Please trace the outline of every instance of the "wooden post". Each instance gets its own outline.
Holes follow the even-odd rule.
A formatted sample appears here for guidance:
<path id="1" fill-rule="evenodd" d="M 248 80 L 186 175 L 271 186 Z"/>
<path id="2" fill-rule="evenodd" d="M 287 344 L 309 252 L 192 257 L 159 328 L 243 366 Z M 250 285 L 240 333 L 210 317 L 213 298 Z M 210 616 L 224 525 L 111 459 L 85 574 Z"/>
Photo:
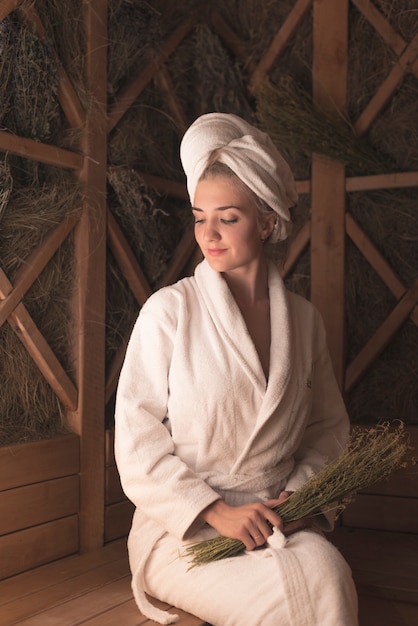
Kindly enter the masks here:
<path id="1" fill-rule="evenodd" d="M 82 215 L 75 232 L 76 273 L 77 281 L 75 288 L 75 333 L 77 376 L 77 386 L 79 390 L 78 410 L 68 417 L 73 431 L 80 435 L 80 552 L 103 546 L 104 521 L 105 369 L 105 300 L 106 268 L 106 176 L 107 154 L 106 109 L 107 27 L 107 0 L 84 0 L 86 39 L 86 79 L 90 94 L 90 104 L 83 131 L 82 148 L 84 163 L 79 177 L 84 187 L 84 199 Z"/>
<path id="2" fill-rule="evenodd" d="M 344 376 L 344 272 L 345 238 L 345 172 L 342 164 L 320 155 L 313 155 L 312 168 L 312 177 L 311 264 L 311 300 L 318 308 L 324 318 L 332 360 L 339 385 L 342 387 Z M 313 8 L 313 94 L 315 105 L 329 114 L 337 116 L 345 111 L 346 103 L 348 24 L 348 0 L 315 0 Z"/>

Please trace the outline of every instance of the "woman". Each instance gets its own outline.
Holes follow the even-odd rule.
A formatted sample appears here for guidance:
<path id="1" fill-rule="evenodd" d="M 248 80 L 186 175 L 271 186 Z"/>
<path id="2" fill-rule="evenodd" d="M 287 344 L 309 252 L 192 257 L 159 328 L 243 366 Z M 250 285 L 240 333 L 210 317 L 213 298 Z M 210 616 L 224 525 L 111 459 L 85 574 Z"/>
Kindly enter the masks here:
<path id="1" fill-rule="evenodd" d="M 143 615 L 165 625 L 176 618 L 148 604 L 145 592 L 196 615 L 216 626 L 351 626 L 357 624 L 357 599 L 349 568 L 336 549 L 323 537 L 321 529 L 331 529 L 333 521 L 330 513 L 284 526 L 272 507 L 295 490 L 328 461 L 338 455 L 348 439 L 349 421 L 332 371 L 322 321 L 310 302 L 286 290 L 276 267 L 265 258 L 264 243 L 285 240 L 290 226 L 290 209 L 298 200 L 291 171 L 266 134 L 234 115 L 215 113 L 199 117 L 185 134 L 180 148 L 195 222 L 195 237 L 204 257 L 192 276 L 153 294 L 143 306 L 130 340 L 118 388 L 116 410 L 116 457 L 123 487 L 136 509 L 128 542 L 134 596 Z M 184 556 L 184 544 L 219 534 L 242 540 L 247 550 L 241 555 L 193 568 Z"/>

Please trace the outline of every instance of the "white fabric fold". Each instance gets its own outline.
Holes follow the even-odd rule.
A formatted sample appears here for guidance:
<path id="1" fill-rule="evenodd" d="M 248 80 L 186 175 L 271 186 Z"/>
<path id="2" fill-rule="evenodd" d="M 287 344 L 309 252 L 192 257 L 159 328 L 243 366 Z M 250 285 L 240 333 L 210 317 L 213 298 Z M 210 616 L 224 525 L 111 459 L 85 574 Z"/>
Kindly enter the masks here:
<path id="1" fill-rule="evenodd" d="M 181 143 L 180 152 L 183 167 L 186 174 L 188 191 L 191 203 L 193 204 L 197 184 L 208 163 L 208 159 L 214 151 L 218 151 L 217 160 L 226 165 L 260 198 L 279 215 L 275 228 L 270 238 L 271 243 L 286 239 L 290 231 L 290 208 L 296 204 L 298 197 L 292 172 L 284 159 L 268 135 L 236 115 L 221 113 L 210 113 L 200 116 L 187 130 Z"/>

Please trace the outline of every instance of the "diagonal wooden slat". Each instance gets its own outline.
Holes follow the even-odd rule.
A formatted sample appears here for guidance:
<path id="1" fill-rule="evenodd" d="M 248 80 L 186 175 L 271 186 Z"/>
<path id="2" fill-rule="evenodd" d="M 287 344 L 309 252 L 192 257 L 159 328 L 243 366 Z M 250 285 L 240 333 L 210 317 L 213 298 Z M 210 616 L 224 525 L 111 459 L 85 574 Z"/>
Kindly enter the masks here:
<path id="1" fill-rule="evenodd" d="M 282 278 L 286 278 L 291 272 L 297 261 L 309 244 L 310 238 L 310 227 L 311 229 L 310 218 L 303 225 L 296 236 L 293 240 L 282 263 L 279 266 L 279 270 Z"/>
<path id="2" fill-rule="evenodd" d="M 76 170 L 82 169 L 83 161 L 83 157 L 79 154 L 51 145 L 32 140 L 28 138 L 18 136 L 5 131 L 0 131 L 0 151 L 10 152 L 19 156 L 57 167 L 61 167 Z"/>
<path id="3" fill-rule="evenodd" d="M 178 100 L 169 75 L 165 67 L 163 65 L 154 77 L 154 83 L 164 96 L 178 127 L 182 134 L 185 132 L 188 126 L 188 122 L 184 112 Z"/>
<path id="4" fill-rule="evenodd" d="M 190 31 L 198 18 L 197 13 L 193 13 L 167 40 L 156 58 L 148 64 L 146 68 L 132 81 L 123 88 L 122 88 L 117 97 L 114 105 L 108 116 L 108 133 L 114 128 L 146 86 L 160 69 L 163 64 Z"/>
<path id="5" fill-rule="evenodd" d="M 72 128 L 76 128 L 81 127 L 84 122 L 85 117 L 84 112 L 77 94 L 75 91 L 69 78 L 58 58 L 56 51 L 48 46 L 58 63 L 58 98 L 67 120 Z M 45 29 L 40 18 L 38 13 L 33 5 L 25 4 L 18 10 L 22 14 L 29 25 L 33 28 L 37 35 L 42 41 L 45 37 Z"/>
<path id="6" fill-rule="evenodd" d="M 358 136 L 362 136 L 367 132 L 377 116 L 392 96 L 402 81 L 405 75 L 418 57 L 418 33 L 408 46 L 377 91 L 357 120 L 354 125 L 354 129 Z"/>
<path id="7" fill-rule="evenodd" d="M 131 290 L 140 306 L 142 306 L 152 292 L 147 280 L 140 266 L 115 218 L 109 209 L 107 212 L 108 218 L 108 244 L 114 256 L 126 279 Z"/>
<path id="8" fill-rule="evenodd" d="M 77 390 L 71 381 L 45 339 L 32 319 L 24 305 L 21 302 L 10 315 L 8 321 L 19 339 L 23 343 L 36 364 L 43 375 L 65 407 L 71 410 L 75 410 L 77 406 Z M 4 298 L 12 291 L 13 287 L 1 268 L 0 270 L 0 297 Z"/>
<path id="9" fill-rule="evenodd" d="M 397 55 L 400 56 L 407 47 L 407 43 L 400 34 L 396 32 L 390 24 L 370 0 L 352 0 L 352 2 Z M 418 64 L 416 61 L 410 69 L 418 78 Z"/>
<path id="10" fill-rule="evenodd" d="M 66 219 L 56 228 L 51 231 L 45 238 L 40 246 L 30 255 L 26 259 L 16 274 L 14 284 L 12 290 L 4 300 L 0 302 L 0 328 L 7 318 L 20 302 L 28 290 L 74 227 L 79 218 L 79 214 L 74 214 Z"/>
<path id="11" fill-rule="evenodd" d="M 301 22 L 313 4 L 313 0 L 298 0 L 274 38 L 267 51 L 252 74 L 249 85 L 251 92 L 263 81 L 272 67 L 284 50 L 295 33 Z"/>
<path id="12" fill-rule="evenodd" d="M 162 279 L 158 282 L 157 289 L 170 284 L 178 279 L 179 275 L 196 248 L 196 242 L 193 230 L 189 231 L 186 231 L 176 249 L 169 266 Z"/>
<path id="13" fill-rule="evenodd" d="M 409 289 L 395 307 L 391 313 L 384 321 L 370 339 L 364 347 L 347 368 L 345 380 L 345 391 L 348 392 L 356 385 L 376 359 L 393 338 L 406 320 L 418 302 L 418 281 L 416 281 L 413 286 Z"/>
<path id="14" fill-rule="evenodd" d="M 249 58 L 244 45 L 241 40 L 220 15 L 216 10 L 211 10 L 211 23 L 215 31 L 219 35 L 230 50 L 243 64 L 246 69 L 251 73 L 255 72 L 256 67 L 255 63 Z"/>
<path id="15" fill-rule="evenodd" d="M 394 296 L 397 300 L 401 299 L 408 290 L 403 284 L 394 271 L 377 249 L 357 223 L 350 213 L 346 213 L 346 231 L 348 235 Z M 415 306 L 411 313 L 411 318 L 418 326 L 418 308 Z"/>
<path id="16" fill-rule="evenodd" d="M 2 20 L 6 17 L 19 6 L 22 2 L 22 0 L 1 0 L 0 5 L 0 21 Z"/>

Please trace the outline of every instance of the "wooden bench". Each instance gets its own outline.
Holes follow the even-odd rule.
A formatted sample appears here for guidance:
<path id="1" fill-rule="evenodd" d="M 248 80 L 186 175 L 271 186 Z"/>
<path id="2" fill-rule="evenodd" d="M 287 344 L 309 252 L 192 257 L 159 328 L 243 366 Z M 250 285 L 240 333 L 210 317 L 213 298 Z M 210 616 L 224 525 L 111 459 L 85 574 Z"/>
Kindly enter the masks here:
<path id="1" fill-rule="evenodd" d="M 155 624 L 140 614 L 133 599 L 130 584 L 130 576 L 125 539 L 106 544 L 102 549 L 78 556 L 71 556 L 0 581 L 0 626 L 77 626 L 151 626 Z M 418 535 L 356 529 L 338 528 L 329 538 L 338 547 L 351 566 L 359 593 L 360 605 L 360 626 L 416 626 L 418 622 Z M 156 606 L 180 614 L 179 626 L 209 626 L 196 617 L 153 599 Z"/>
<path id="2" fill-rule="evenodd" d="M 360 626 L 418 626 L 418 535 L 414 534 L 340 527 L 331 534 L 330 539 L 340 550 L 350 565 L 359 595 Z"/>

